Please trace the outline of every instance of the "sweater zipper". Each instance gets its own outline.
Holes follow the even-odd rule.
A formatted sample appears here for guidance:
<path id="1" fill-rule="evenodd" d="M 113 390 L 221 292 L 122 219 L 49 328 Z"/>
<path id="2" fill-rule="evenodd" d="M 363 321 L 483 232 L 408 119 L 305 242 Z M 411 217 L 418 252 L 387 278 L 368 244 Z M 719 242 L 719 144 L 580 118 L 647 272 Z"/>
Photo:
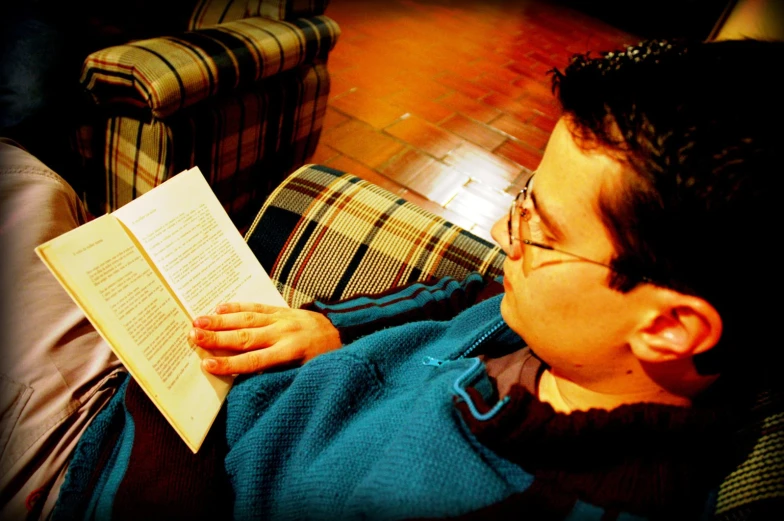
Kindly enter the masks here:
<path id="1" fill-rule="evenodd" d="M 487 421 L 496 415 L 501 408 L 508 402 L 510 398 L 506 396 L 498 402 L 486 413 L 479 413 L 470 397 L 463 387 L 463 382 L 469 379 L 481 367 L 481 360 L 475 358 L 471 366 L 462 374 L 456 379 L 453 385 L 453 389 L 464 401 L 473 417 L 479 421 Z M 498 332 L 504 324 L 504 320 L 500 320 L 495 324 L 481 336 L 464 352 L 457 359 L 463 359 L 467 357 L 481 345 Z M 454 360 L 442 360 L 427 356 L 423 360 L 424 365 L 439 367 L 445 363 Z"/>

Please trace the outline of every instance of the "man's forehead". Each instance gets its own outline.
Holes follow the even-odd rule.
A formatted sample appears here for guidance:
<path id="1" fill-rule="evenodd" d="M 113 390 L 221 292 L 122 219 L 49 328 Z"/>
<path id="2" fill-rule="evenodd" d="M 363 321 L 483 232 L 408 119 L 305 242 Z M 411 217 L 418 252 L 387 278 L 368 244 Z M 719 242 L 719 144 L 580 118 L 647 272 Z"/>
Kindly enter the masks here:
<path id="1" fill-rule="evenodd" d="M 583 220 L 600 219 L 599 195 L 606 190 L 617 190 L 625 168 L 614 154 L 598 146 L 592 146 L 579 137 L 574 136 L 565 118 L 561 118 L 553 131 L 541 163 L 532 184 L 532 194 L 536 199 L 537 207 L 541 209 L 566 232 Z"/>

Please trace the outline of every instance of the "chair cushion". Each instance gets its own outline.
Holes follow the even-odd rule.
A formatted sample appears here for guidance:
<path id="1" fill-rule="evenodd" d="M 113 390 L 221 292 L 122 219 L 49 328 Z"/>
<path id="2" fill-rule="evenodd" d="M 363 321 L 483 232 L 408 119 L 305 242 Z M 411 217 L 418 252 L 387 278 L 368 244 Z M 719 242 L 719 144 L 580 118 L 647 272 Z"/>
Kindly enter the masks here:
<path id="1" fill-rule="evenodd" d="M 248 231 L 246 240 L 288 303 L 295 308 L 315 299 L 326 301 L 337 300 L 360 294 L 377 293 L 395 286 L 452 275 L 460 280 L 473 270 L 494 277 L 501 274 L 504 255 L 501 249 L 429 212 L 424 210 L 373 184 L 348 174 L 322 166 L 308 165 L 296 171 L 270 195 Z"/>
<path id="2" fill-rule="evenodd" d="M 292 22 L 276 21 L 258 17 L 229 22 L 214 28 L 188 32 L 177 36 L 155 38 L 103 49 L 89 55 L 83 66 L 81 83 L 98 105 L 120 105 L 136 110 L 136 114 L 149 113 L 153 118 L 162 119 L 213 96 L 246 88 L 263 79 L 305 64 L 323 61 L 334 46 L 340 32 L 338 25 L 327 17 L 321 16 Z"/>

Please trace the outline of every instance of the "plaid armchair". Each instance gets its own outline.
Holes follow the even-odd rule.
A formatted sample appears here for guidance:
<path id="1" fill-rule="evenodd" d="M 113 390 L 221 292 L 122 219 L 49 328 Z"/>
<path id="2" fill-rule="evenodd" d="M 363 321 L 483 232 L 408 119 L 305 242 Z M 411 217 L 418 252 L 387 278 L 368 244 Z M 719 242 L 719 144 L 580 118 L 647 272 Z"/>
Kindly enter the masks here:
<path id="1" fill-rule="evenodd" d="M 94 108 L 88 122 L 79 128 L 77 144 L 87 175 L 83 197 L 90 211 L 96 215 L 115 210 L 181 171 L 198 165 L 238 228 L 247 225 L 266 194 L 313 154 L 320 136 L 330 83 L 325 62 L 340 33 L 337 23 L 323 15 L 328 0 L 198 0 L 187 29 L 169 36 L 133 41 L 94 52 L 85 59 L 80 80 Z"/>
<path id="2" fill-rule="evenodd" d="M 337 300 L 363 293 L 376 293 L 398 285 L 450 275 L 460 279 L 473 270 L 493 277 L 502 274 L 503 253 L 499 248 L 373 184 L 346 173 L 320 166 L 308 165 L 294 173 L 270 195 L 246 234 L 246 240 L 288 303 L 295 308 L 311 300 Z M 780 388 L 759 394 L 750 422 L 738 433 L 737 442 L 753 447 L 745 460 L 722 483 L 714 500 L 713 515 L 704 518 L 725 521 L 780 519 L 784 506 L 784 392 Z"/>

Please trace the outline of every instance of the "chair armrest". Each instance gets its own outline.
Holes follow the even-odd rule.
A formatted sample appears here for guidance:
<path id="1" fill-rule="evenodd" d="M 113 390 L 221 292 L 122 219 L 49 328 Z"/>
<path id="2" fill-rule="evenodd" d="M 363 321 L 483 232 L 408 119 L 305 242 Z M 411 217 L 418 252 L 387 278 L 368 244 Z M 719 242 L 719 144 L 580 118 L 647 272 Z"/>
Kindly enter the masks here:
<path id="1" fill-rule="evenodd" d="M 330 0 L 200 0 L 195 7 L 188 26 L 189 30 L 205 28 L 245 18 L 257 16 L 265 17 L 274 20 L 293 20 L 299 18 L 306 18 L 324 14 Z"/>
<path id="2" fill-rule="evenodd" d="M 210 97 L 248 86 L 264 78 L 319 60 L 324 60 L 335 45 L 340 32 L 338 25 L 325 15 L 307 19 L 299 19 L 292 22 L 278 21 L 257 17 L 230 22 L 213 28 L 187 32 L 177 36 L 160 37 L 102 49 L 89 55 L 82 68 L 81 83 L 98 106 L 119 105 L 151 113 L 153 117 L 162 119 Z"/>
<path id="3" fill-rule="evenodd" d="M 494 277 L 501 274 L 504 255 L 501 249 L 445 220 L 408 202 L 386 190 L 352 175 L 322 166 L 306 165 L 290 175 L 268 198 L 246 234 L 247 242 L 288 303 L 294 308 L 312 300 L 333 301 L 359 294 L 371 294 L 411 282 L 431 280 L 449 275 L 459 279 L 474 271 Z"/>

